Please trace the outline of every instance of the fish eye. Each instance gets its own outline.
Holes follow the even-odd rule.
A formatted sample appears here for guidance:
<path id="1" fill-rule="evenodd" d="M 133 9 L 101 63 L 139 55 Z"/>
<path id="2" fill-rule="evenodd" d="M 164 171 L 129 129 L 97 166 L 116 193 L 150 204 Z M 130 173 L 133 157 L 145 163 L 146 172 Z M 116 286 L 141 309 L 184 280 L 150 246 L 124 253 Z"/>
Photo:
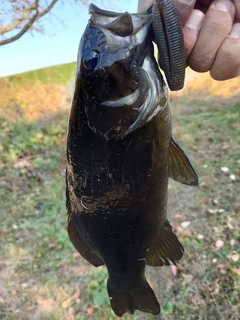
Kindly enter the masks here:
<path id="1" fill-rule="evenodd" d="M 88 51 L 88 52 L 84 54 L 83 59 L 83 66 L 88 70 L 93 70 L 97 64 L 98 62 L 98 53 L 95 51 Z"/>

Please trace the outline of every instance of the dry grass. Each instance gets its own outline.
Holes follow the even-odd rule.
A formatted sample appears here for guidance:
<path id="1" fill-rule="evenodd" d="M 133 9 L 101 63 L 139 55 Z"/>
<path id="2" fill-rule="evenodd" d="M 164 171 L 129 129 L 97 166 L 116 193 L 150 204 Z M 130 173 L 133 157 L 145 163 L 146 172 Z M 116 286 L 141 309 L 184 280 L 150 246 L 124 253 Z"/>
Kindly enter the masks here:
<path id="1" fill-rule="evenodd" d="M 50 87 L 39 86 L 37 91 L 41 94 L 41 99 L 30 97 L 25 108 L 10 107 L 8 114 L 5 107 L 1 107 L 1 132 L 0 192 L 1 204 L 0 212 L 1 236 L 0 257 L 0 318 L 4 320 L 49 320 L 72 319 L 76 320 L 95 319 L 116 319 L 109 306 L 105 289 L 106 273 L 105 268 L 96 269 L 92 267 L 79 256 L 70 243 L 65 229 L 66 223 L 64 175 L 67 111 L 55 111 L 60 108 L 61 90 L 55 95 Z M 212 84 L 215 89 L 209 93 L 210 86 L 206 80 L 202 81 L 204 75 L 192 80 L 182 94 L 177 94 L 172 97 L 172 105 L 174 136 L 189 156 L 200 177 L 200 188 L 192 188 L 170 182 L 169 191 L 169 218 L 185 248 L 185 254 L 177 269 L 167 267 L 147 269 L 147 276 L 157 295 L 162 307 L 162 315 L 157 317 L 137 312 L 132 316 L 125 315 L 124 319 L 196 320 L 201 319 L 211 320 L 220 319 L 236 320 L 240 318 L 240 256 L 239 214 L 240 210 L 239 192 L 240 188 L 240 123 L 239 118 L 240 104 L 235 102 L 239 91 L 234 91 L 234 96 L 223 97 L 223 83 Z M 48 119 L 36 119 L 39 115 L 28 110 L 40 110 L 46 102 Z M 235 79 L 238 88 L 239 79 Z M 21 91 L 27 93 L 27 88 Z"/>

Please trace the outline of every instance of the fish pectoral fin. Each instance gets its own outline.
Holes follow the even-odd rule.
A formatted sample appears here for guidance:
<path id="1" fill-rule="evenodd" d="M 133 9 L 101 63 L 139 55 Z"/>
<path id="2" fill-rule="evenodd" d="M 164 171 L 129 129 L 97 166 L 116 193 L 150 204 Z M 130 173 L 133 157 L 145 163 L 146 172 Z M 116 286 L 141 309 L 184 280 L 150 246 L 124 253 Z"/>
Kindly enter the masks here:
<path id="1" fill-rule="evenodd" d="M 166 220 L 163 230 L 158 240 L 155 245 L 151 248 L 150 249 L 147 255 L 146 260 L 147 265 L 153 266 L 157 266 L 170 265 L 170 261 L 175 264 L 182 258 L 184 251 L 184 249 L 182 245 L 179 241 L 177 235 L 172 231 L 172 227 L 168 221 Z"/>
<path id="2" fill-rule="evenodd" d="M 197 186 L 198 184 L 198 177 L 187 156 L 181 148 L 174 140 L 175 139 L 171 138 L 169 149 L 169 177 L 178 182 L 183 184 Z"/>
<path id="3" fill-rule="evenodd" d="M 82 256 L 85 259 L 90 263 L 96 267 L 101 266 L 99 265 L 104 265 L 104 263 L 100 256 L 91 249 L 87 244 L 79 233 L 72 218 L 69 218 L 68 225 L 68 231 L 69 237 L 72 243 L 76 249 Z"/>
<path id="4" fill-rule="evenodd" d="M 131 141 L 129 145 L 124 159 L 122 175 L 124 180 L 129 181 L 132 186 L 141 186 L 144 182 L 152 167 L 152 155 L 153 141 L 151 137 L 144 136 L 142 135 L 136 134 Z"/>

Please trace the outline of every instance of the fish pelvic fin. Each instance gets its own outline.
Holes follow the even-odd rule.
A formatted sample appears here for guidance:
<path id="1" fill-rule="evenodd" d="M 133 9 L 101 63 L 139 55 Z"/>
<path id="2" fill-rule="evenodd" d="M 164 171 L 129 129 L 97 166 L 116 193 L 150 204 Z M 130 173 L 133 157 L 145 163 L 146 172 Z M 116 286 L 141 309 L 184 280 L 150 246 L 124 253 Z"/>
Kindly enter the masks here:
<path id="1" fill-rule="evenodd" d="M 175 264 L 182 258 L 184 251 L 184 249 L 182 245 L 179 241 L 177 235 L 172 231 L 172 227 L 168 221 L 166 220 L 163 230 L 163 232 L 161 232 L 160 236 L 156 243 L 149 251 L 146 258 L 146 264 L 152 266 L 157 266 L 170 265 L 170 261 Z"/>
<path id="2" fill-rule="evenodd" d="M 145 279 L 135 288 L 129 290 L 123 287 L 119 287 L 110 283 L 109 278 L 108 280 L 107 287 L 112 309 L 117 316 L 121 317 L 124 313 L 128 313 L 133 314 L 135 310 L 138 310 L 156 315 L 160 313 L 160 306 L 157 300 L 154 292 Z"/>
<path id="3" fill-rule="evenodd" d="M 198 184 L 198 177 L 187 156 L 181 148 L 173 138 L 171 138 L 169 149 L 169 176 L 174 180 L 180 183 L 188 185 L 197 186 Z"/>
<path id="4" fill-rule="evenodd" d="M 82 256 L 85 259 L 90 263 L 96 267 L 101 266 L 99 265 L 104 265 L 104 262 L 100 256 L 92 250 L 84 240 L 76 227 L 74 222 L 71 217 L 70 217 L 68 221 L 68 231 L 69 237 L 72 243 L 76 249 Z"/>

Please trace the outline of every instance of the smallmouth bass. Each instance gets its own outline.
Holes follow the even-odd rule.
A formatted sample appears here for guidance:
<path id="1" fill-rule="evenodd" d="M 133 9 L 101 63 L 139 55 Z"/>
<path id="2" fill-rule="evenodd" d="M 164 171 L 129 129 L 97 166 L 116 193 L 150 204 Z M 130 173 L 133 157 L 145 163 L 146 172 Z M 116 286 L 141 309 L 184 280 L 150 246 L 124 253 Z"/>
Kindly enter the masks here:
<path id="1" fill-rule="evenodd" d="M 70 239 L 77 250 L 88 262 L 95 266 L 106 265 L 109 277 L 107 287 L 112 308 L 116 315 L 121 316 L 126 312 L 133 313 L 136 309 L 158 315 L 161 309 L 152 289 L 145 278 L 145 265 L 160 266 L 178 262 L 182 257 L 184 250 L 167 219 L 168 177 L 188 185 L 197 185 L 198 178 L 186 155 L 172 137 L 171 120 L 167 88 L 154 56 L 152 40 L 160 46 L 162 40 L 158 41 L 153 23 L 152 9 L 142 14 L 116 13 L 102 10 L 91 4 L 89 9 L 91 16 L 79 46 L 75 88 L 69 120 L 67 147 L 67 189 L 68 231 Z"/>

